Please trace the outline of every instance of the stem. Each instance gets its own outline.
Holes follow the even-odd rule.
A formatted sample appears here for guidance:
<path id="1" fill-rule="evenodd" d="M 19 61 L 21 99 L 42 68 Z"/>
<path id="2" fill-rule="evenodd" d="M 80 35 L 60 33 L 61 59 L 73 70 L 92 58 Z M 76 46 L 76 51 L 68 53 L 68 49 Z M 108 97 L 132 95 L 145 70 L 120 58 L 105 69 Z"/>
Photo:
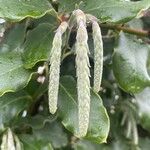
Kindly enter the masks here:
<path id="1" fill-rule="evenodd" d="M 70 55 L 74 54 L 74 51 L 70 51 L 64 54 L 63 55 L 61 61 L 62 61 L 67 57 Z"/>
<path id="2" fill-rule="evenodd" d="M 107 24 L 100 24 L 101 27 L 107 28 L 115 30 L 121 31 L 121 30 L 127 33 L 134 34 L 140 36 L 150 36 L 150 31 L 143 30 L 137 29 L 135 29 L 127 27 L 121 25 Z"/>

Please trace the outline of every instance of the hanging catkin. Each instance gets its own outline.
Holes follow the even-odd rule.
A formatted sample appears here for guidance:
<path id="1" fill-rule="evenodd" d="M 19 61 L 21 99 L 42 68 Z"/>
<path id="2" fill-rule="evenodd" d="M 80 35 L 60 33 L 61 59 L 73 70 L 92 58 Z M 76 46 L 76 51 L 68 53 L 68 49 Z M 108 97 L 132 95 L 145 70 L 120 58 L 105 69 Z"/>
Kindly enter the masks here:
<path id="1" fill-rule="evenodd" d="M 10 128 L 8 130 L 7 136 L 8 134 L 7 140 L 8 150 L 15 150 L 15 145 L 14 141 L 13 134 Z"/>
<path id="2" fill-rule="evenodd" d="M 8 149 L 7 144 L 7 134 L 5 133 L 2 138 L 1 149 L 2 150 L 7 150 Z"/>
<path id="3" fill-rule="evenodd" d="M 86 28 L 86 18 L 84 13 L 80 10 L 75 10 L 74 14 L 75 14 L 77 21 L 77 27 L 78 25 L 76 40 L 76 66 L 77 84 L 78 102 L 78 114 L 79 126 L 79 130 L 77 134 L 78 137 L 83 137 L 86 135 L 88 128 L 89 122 L 90 104 L 90 82 L 89 78 L 90 74 L 89 66 L 90 66 L 89 62 L 89 58 L 88 56 L 89 50 L 87 40 L 88 42 L 88 36 Z"/>
<path id="4" fill-rule="evenodd" d="M 101 32 L 99 25 L 96 21 L 93 21 L 92 24 L 93 35 L 94 47 L 94 90 L 95 92 L 99 92 L 100 90 L 101 82 L 102 78 L 103 66 L 103 44 Z"/>
<path id="5" fill-rule="evenodd" d="M 60 71 L 61 57 L 62 38 L 63 33 L 66 31 L 68 25 L 67 22 L 62 22 L 58 28 L 56 32 L 54 37 L 51 51 L 50 56 L 50 65 L 49 82 L 49 87 L 48 91 L 49 101 L 49 109 L 50 113 L 54 114 L 56 112 L 57 108 L 58 91 L 59 89 L 59 75 Z"/>

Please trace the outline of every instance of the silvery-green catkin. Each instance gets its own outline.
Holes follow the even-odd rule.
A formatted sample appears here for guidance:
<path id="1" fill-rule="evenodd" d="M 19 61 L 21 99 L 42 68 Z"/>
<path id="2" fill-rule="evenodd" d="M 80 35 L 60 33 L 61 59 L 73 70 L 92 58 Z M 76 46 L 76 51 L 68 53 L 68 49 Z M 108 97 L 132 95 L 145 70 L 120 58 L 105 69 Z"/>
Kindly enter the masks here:
<path id="1" fill-rule="evenodd" d="M 67 22 L 62 22 L 58 28 L 55 34 L 53 41 L 52 48 L 50 54 L 50 64 L 49 81 L 49 87 L 48 91 L 49 101 L 49 109 L 50 113 L 54 114 L 56 112 L 57 108 L 58 91 L 59 89 L 59 75 L 60 71 L 61 57 L 62 38 L 63 33 L 66 31 L 68 25 Z"/>
<path id="2" fill-rule="evenodd" d="M 3 134 L 1 146 L 1 150 L 7 150 L 8 149 L 7 146 L 7 134 L 5 134 L 7 133 Z"/>
<path id="3" fill-rule="evenodd" d="M 89 62 L 89 58 L 88 56 L 89 50 L 87 40 L 88 42 L 88 36 L 86 28 L 86 18 L 84 14 L 81 10 L 76 10 L 74 13 L 77 19 L 78 31 L 77 29 L 76 44 L 75 46 L 76 50 L 76 66 L 77 84 L 78 102 L 78 112 L 79 130 L 77 134 L 78 137 L 84 137 L 87 133 L 89 122 L 90 104 L 90 82 L 89 78 L 90 74 L 89 66 L 90 66 Z"/>
<path id="4" fill-rule="evenodd" d="M 19 139 L 15 134 L 14 137 L 16 148 L 16 150 L 22 150 L 22 148 L 21 143 Z"/>
<path id="5" fill-rule="evenodd" d="M 10 128 L 9 128 L 7 132 L 8 132 L 7 135 L 7 144 L 8 150 L 15 150 L 15 145 L 14 141 L 13 134 Z"/>
<path id="6" fill-rule="evenodd" d="M 94 90 L 95 92 L 99 92 L 100 90 L 101 82 L 102 78 L 103 66 L 103 44 L 101 31 L 99 25 L 96 21 L 93 21 L 92 24 L 93 35 L 94 49 Z"/>

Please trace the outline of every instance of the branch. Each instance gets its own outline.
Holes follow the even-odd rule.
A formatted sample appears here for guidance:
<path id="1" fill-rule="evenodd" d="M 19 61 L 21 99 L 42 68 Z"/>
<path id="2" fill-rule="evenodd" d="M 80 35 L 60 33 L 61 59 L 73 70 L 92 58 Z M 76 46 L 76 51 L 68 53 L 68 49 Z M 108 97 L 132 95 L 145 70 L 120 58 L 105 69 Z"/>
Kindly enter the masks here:
<path id="1" fill-rule="evenodd" d="M 121 31 L 121 30 L 127 33 L 134 34 L 140 36 L 144 36 L 149 37 L 150 35 L 150 31 L 135 29 L 131 28 L 120 25 L 108 24 L 100 24 L 101 27 L 107 28 L 115 30 Z"/>

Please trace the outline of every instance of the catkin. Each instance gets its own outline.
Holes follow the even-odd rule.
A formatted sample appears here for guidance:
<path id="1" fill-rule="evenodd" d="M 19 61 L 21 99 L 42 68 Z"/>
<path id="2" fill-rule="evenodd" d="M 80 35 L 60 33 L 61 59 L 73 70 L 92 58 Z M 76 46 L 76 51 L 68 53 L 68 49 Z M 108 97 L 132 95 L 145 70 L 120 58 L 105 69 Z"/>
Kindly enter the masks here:
<path id="1" fill-rule="evenodd" d="M 61 57 L 62 38 L 63 33 L 66 31 L 68 25 L 67 22 L 62 22 L 58 28 L 56 32 L 54 37 L 51 51 L 50 56 L 50 65 L 49 82 L 49 87 L 48 91 L 49 101 L 49 109 L 50 113 L 54 114 L 56 112 L 57 108 L 58 91 L 59 89 L 59 75 L 60 71 Z"/>
<path id="2" fill-rule="evenodd" d="M 90 104 L 90 82 L 89 78 L 90 74 L 89 66 L 90 66 L 89 62 L 89 58 L 88 56 L 89 50 L 87 40 L 88 42 L 88 36 L 86 28 L 86 18 L 84 14 L 81 10 L 76 10 L 74 13 L 76 17 L 77 21 L 78 29 L 77 28 L 76 45 L 75 44 L 76 52 L 76 66 L 77 84 L 78 102 L 78 112 L 79 130 L 77 134 L 78 137 L 83 137 L 86 135 L 88 128 L 89 122 Z"/>
<path id="3" fill-rule="evenodd" d="M 22 150 L 21 142 L 20 142 L 19 138 L 15 135 L 14 134 L 14 138 L 16 145 L 16 150 Z"/>
<path id="4" fill-rule="evenodd" d="M 7 144 L 7 134 L 4 134 L 2 138 L 1 149 L 2 150 L 7 150 L 8 149 Z"/>
<path id="5" fill-rule="evenodd" d="M 101 82 L 102 78 L 103 66 L 103 44 L 101 32 L 100 28 L 97 22 L 95 21 L 93 21 L 92 24 L 93 35 L 94 49 L 94 90 L 95 92 L 99 92 L 100 90 Z"/>
<path id="6" fill-rule="evenodd" d="M 7 140 L 8 144 L 7 142 L 8 148 L 8 150 L 15 150 L 15 145 L 14 141 L 13 134 L 10 128 L 8 130 L 8 135 Z"/>
<path id="7" fill-rule="evenodd" d="M 14 140 L 13 134 L 10 128 L 8 128 L 7 132 L 3 135 L 2 139 L 1 150 L 16 150 Z"/>

